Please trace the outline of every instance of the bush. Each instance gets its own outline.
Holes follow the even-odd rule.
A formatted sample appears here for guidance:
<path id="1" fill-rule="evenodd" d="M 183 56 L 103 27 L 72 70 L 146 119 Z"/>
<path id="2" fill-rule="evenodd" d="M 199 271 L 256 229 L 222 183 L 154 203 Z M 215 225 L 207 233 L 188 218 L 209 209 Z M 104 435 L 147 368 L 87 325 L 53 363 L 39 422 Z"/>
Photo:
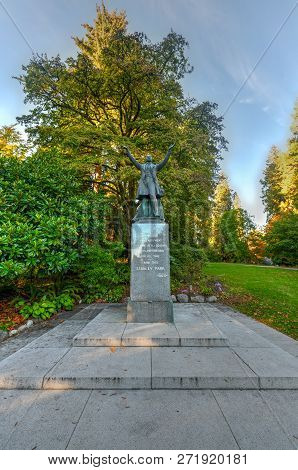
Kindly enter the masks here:
<path id="1" fill-rule="evenodd" d="M 83 300 L 87 302 L 93 302 L 97 300 L 112 302 L 118 302 L 124 295 L 129 278 L 129 270 L 127 260 L 121 258 L 124 252 L 124 248 L 122 244 L 118 243 L 111 243 L 100 246 L 89 246 L 85 251 L 84 255 L 80 261 L 79 268 L 79 286 L 83 293 Z"/>
<path id="2" fill-rule="evenodd" d="M 26 302 L 23 298 L 15 303 L 15 306 L 19 308 L 19 312 L 26 320 L 31 316 L 35 318 L 40 318 L 44 320 L 49 319 L 53 314 L 57 313 L 60 309 L 67 310 L 72 310 L 75 302 L 74 298 L 67 294 L 60 294 L 62 295 L 48 297 L 45 295 L 38 301 Z"/>
<path id="3" fill-rule="evenodd" d="M 189 290 L 191 285 L 194 288 L 199 286 L 203 276 L 202 271 L 203 266 L 207 259 L 205 251 L 203 249 L 187 245 L 182 245 L 175 243 L 171 243 L 170 251 L 171 271 L 171 281 L 172 289 L 175 290 L 182 286 L 186 287 Z"/>
<path id="4" fill-rule="evenodd" d="M 221 260 L 221 256 L 213 247 L 209 246 L 206 251 L 206 254 L 208 261 L 213 262 L 220 262 Z"/>
<path id="5" fill-rule="evenodd" d="M 267 243 L 266 250 L 266 254 L 273 259 L 274 264 L 289 265 L 295 266 L 298 265 L 298 214 L 285 214 L 276 220 L 269 224 L 268 230 L 265 236 L 265 239 Z"/>
<path id="6" fill-rule="evenodd" d="M 38 152 L 24 160 L 13 158 L 0 157 L 0 285 L 4 286 L 29 287 L 31 294 L 35 287 L 44 283 L 53 282 L 60 289 L 63 276 L 72 270 L 83 251 L 91 240 L 101 240 L 103 236 L 103 197 L 86 187 L 81 174 L 65 165 L 54 152 Z"/>

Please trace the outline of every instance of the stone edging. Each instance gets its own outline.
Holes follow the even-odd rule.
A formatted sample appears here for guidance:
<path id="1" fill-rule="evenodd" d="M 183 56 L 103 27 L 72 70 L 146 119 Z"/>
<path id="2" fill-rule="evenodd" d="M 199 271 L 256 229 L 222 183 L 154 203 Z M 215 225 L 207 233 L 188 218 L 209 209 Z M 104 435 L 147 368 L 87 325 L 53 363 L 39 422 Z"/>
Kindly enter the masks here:
<path id="1" fill-rule="evenodd" d="M 0 342 L 1 342 L 8 338 L 16 335 L 20 333 L 25 330 L 26 330 L 30 328 L 34 325 L 34 321 L 33 320 L 29 320 L 24 324 L 21 325 L 17 328 L 9 331 L 0 331 Z"/>
<path id="2" fill-rule="evenodd" d="M 213 295 L 209 296 L 198 295 L 194 295 L 190 296 L 186 294 L 181 294 L 176 295 L 172 294 L 171 297 L 173 302 L 176 303 L 203 303 L 207 302 L 208 303 L 212 303 L 217 302 L 217 297 Z"/>

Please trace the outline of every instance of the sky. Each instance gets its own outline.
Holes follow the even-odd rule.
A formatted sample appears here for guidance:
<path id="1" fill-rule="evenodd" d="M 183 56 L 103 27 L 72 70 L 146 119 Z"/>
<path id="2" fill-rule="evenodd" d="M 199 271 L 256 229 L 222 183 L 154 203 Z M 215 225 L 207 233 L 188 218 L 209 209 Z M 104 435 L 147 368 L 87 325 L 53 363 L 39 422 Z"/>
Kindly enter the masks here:
<path id="1" fill-rule="evenodd" d="M 298 33 L 298 2 L 294 0 L 110 0 L 105 2 L 109 9 L 126 10 L 130 31 L 143 31 L 154 42 L 161 40 L 171 29 L 183 35 L 189 43 L 188 55 L 195 70 L 182 81 L 185 95 L 194 97 L 199 101 L 209 100 L 218 104 L 218 115 L 224 114 L 225 136 L 229 142 L 229 150 L 223 154 L 222 169 L 228 176 L 232 189 L 238 193 L 243 207 L 254 217 L 257 224 L 264 224 L 266 219 L 261 200 L 261 187 L 259 183 L 270 147 L 276 145 L 282 148 L 286 145 L 294 102 L 298 95 L 298 66 L 297 55 Z M 83 23 L 92 23 L 95 16 L 96 0 L 0 0 L 0 126 L 16 123 L 16 116 L 23 114 L 29 108 L 24 103 L 24 95 L 18 82 L 11 77 L 21 74 L 22 64 L 28 64 L 33 51 L 40 53 L 45 52 L 50 56 L 60 54 L 63 59 L 76 53 L 76 48 L 71 37 L 84 35 Z M 3 9 L 4 5 L 15 24 Z M 241 86 L 241 92 L 234 98 Z M 287 17 L 295 6 L 293 13 Z"/>

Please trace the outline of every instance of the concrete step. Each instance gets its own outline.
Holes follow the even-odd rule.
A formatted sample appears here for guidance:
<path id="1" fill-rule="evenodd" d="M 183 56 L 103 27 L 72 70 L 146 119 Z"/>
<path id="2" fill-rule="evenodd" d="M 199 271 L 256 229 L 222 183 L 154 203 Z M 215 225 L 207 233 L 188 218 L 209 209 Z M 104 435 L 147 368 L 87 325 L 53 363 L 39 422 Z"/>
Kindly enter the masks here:
<path id="1" fill-rule="evenodd" d="M 254 331 L 212 306 L 206 307 L 190 305 L 186 307 L 180 306 L 174 309 L 175 324 L 161 323 L 125 323 L 125 309 L 121 307 L 105 309 L 88 323 L 81 319 L 65 321 L 0 362 L 0 388 L 5 389 L 180 389 L 232 389 L 237 390 L 248 389 L 298 389 L 298 363 L 297 358 Z"/>
<path id="2" fill-rule="evenodd" d="M 132 347 L 179 347 L 183 346 L 212 347 L 220 347 L 229 345 L 227 339 L 215 325 L 205 316 L 192 315 L 190 311 L 185 319 L 185 315 L 176 315 L 176 323 L 127 323 L 123 321 L 123 312 L 107 309 L 98 315 L 91 321 L 77 334 L 73 337 L 73 346 L 78 347 L 92 347 L 97 346 L 101 347 L 112 346 L 119 347 L 123 346 Z M 112 321 L 113 317 L 115 320 L 114 324 Z M 105 321 L 109 318 L 109 322 Z"/>
<path id="3" fill-rule="evenodd" d="M 234 351 L 226 347 L 79 347 L 66 348 L 23 348 L 0 363 L 0 388 L 5 389 L 169 389 L 298 389 L 298 371 L 296 358 L 278 348 L 260 348 L 256 352 L 252 347 Z"/>

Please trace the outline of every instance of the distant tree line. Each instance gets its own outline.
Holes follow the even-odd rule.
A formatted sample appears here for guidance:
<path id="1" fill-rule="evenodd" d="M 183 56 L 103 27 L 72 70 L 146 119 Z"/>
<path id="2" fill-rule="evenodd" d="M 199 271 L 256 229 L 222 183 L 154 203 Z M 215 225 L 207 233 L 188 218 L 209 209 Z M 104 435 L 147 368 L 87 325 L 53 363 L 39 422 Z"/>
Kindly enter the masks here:
<path id="1" fill-rule="evenodd" d="M 277 264 L 294 265 L 298 265 L 298 100 L 295 105 L 291 123 L 290 136 L 288 140 L 286 149 L 283 151 L 275 146 L 272 147 L 269 153 L 262 181 L 262 196 L 267 216 L 267 223 L 265 229 L 266 254 L 271 257 Z"/>
<path id="2" fill-rule="evenodd" d="M 258 263 L 263 261 L 265 257 L 270 257 L 275 264 L 293 266 L 298 265 L 298 102 L 295 103 L 290 132 L 285 151 L 273 146 L 270 150 L 261 182 L 262 188 L 262 198 L 267 216 L 267 222 L 264 228 L 257 228 L 249 214 L 242 208 L 238 195 L 231 190 L 227 178 L 222 174 L 215 189 L 211 209 L 211 224 L 208 255 L 210 259 L 221 261 Z"/>

